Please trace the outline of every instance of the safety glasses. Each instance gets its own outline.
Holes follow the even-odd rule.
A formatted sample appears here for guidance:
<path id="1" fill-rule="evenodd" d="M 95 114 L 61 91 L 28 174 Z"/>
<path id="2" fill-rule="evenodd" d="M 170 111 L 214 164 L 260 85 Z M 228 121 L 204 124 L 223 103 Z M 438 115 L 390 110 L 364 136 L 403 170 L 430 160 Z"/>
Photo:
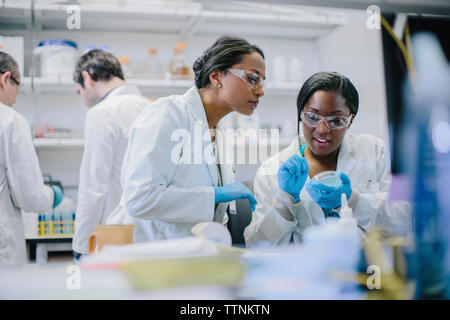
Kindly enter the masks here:
<path id="1" fill-rule="evenodd" d="M 18 86 L 20 86 L 20 82 L 11 75 L 10 76 L 10 80 L 15 84 Z M 0 71 L 0 74 L 3 74 L 7 72 L 8 71 Z"/>
<path id="2" fill-rule="evenodd" d="M 265 83 L 265 81 L 262 76 L 254 72 L 248 71 L 241 69 L 233 69 L 232 68 L 225 70 L 227 71 L 238 77 L 242 79 L 247 83 L 249 87 L 255 89 L 260 87 L 264 87 Z"/>
<path id="3" fill-rule="evenodd" d="M 351 115 L 347 117 L 341 116 L 335 116 L 323 117 L 317 114 L 310 112 L 301 112 L 301 119 L 307 126 L 312 127 L 318 127 L 321 121 L 325 121 L 327 127 L 331 130 L 336 130 L 343 129 L 349 126 L 350 122 L 353 116 Z"/>

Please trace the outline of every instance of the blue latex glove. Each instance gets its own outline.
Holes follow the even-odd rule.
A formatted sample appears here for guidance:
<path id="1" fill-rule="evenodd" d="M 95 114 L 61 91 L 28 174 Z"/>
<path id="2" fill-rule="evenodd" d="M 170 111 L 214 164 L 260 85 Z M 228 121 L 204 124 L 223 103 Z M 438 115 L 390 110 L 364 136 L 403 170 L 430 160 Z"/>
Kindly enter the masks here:
<path id="1" fill-rule="evenodd" d="M 324 184 L 320 182 L 311 180 L 307 183 L 305 187 L 311 197 L 320 207 L 332 209 L 333 208 L 337 208 L 341 206 L 341 194 L 345 193 L 348 200 L 350 197 L 352 192 L 350 179 L 343 172 L 339 172 L 339 176 L 341 180 L 341 184 L 338 186 L 332 186 Z"/>
<path id="2" fill-rule="evenodd" d="M 278 184 L 280 189 L 293 196 L 295 202 L 299 202 L 299 196 L 300 192 L 304 185 L 308 177 L 309 167 L 306 159 L 301 157 L 297 154 L 294 155 L 284 162 L 283 162 L 278 171 Z"/>
<path id="3" fill-rule="evenodd" d="M 229 202 L 238 199 L 248 199 L 249 201 L 251 211 L 254 211 L 256 206 L 257 202 L 252 193 L 243 183 L 238 181 L 224 186 L 214 186 L 215 196 L 215 203 L 224 202 Z"/>
<path id="4" fill-rule="evenodd" d="M 62 190 L 59 186 L 55 185 L 51 185 L 51 189 L 52 188 L 54 192 L 54 196 L 53 207 L 54 208 L 59 205 L 64 197 L 63 191 Z"/>

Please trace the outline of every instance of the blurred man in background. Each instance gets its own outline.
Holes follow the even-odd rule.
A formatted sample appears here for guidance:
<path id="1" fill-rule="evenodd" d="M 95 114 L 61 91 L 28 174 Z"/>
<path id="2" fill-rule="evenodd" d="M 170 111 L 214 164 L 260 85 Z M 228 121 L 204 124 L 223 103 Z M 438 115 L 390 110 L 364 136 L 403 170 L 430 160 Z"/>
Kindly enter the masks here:
<path id="1" fill-rule="evenodd" d="M 80 172 L 80 178 L 78 192 L 78 201 L 76 213 L 75 230 L 73 241 L 74 259 L 78 259 L 80 255 L 89 253 L 88 244 L 89 235 L 95 231 L 95 225 L 104 224 L 109 215 L 118 204 L 122 193 L 120 178 L 121 167 L 128 142 L 128 132 L 131 125 L 140 112 L 151 103 L 141 95 L 137 86 L 125 84 L 124 76 L 118 59 L 110 53 L 102 50 L 91 50 L 79 58 L 74 73 L 75 86 L 85 105 L 89 107 L 85 120 L 84 133 L 85 142 L 84 151 Z"/>

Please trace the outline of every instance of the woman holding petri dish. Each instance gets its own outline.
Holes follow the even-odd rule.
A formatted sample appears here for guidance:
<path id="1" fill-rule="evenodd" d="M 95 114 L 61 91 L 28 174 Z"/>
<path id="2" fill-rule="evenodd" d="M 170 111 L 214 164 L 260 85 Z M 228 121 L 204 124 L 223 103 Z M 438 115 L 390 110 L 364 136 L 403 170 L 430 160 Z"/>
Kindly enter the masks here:
<path id="1" fill-rule="evenodd" d="M 339 217 L 342 193 L 346 195 L 354 216 L 363 231 L 375 226 L 384 230 L 391 234 L 405 236 L 411 229 L 410 207 L 408 203 L 391 203 L 387 201 L 391 177 L 387 162 L 385 145 L 381 139 L 368 134 L 347 133 L 358 111 L 359 97 L 357 90 L 348 78 L 335 72 L 319 72 L 308 78 L 300 90 L 297 100 L 299 131 L 300 136 L 295 138 L 287 148 L 264 162 L 258 170 L 254 184 L 255 197 L 258 203 L 250 224 L 245 230 L 244 235 L 247 247 L 262 242 L 278 245 L 301 242 L 303 232 L 308 226 L 322 224 L 328 217 Z"/>

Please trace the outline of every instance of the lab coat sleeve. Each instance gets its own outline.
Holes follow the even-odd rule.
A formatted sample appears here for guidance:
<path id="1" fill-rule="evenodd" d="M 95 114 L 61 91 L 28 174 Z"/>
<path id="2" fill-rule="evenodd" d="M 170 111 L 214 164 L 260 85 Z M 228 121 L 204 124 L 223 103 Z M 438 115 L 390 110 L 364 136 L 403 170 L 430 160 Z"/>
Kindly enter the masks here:
<path id="1" fill-rule="evenodd" d="M 256 209 L 253 213 L 252 220 L 249 226 L 244 230 L 244 236 L 247 248 L 253 246 L 259 243 L 264 244 L 268 243 L 272 245 L 288 244 L 297 224 L 294 213 L 293 216 L 294 220 L 291 221 L 286 219 L 278 212 L 274 203 L 277 198 L 278 186 L 271 184 L 271 175 L 266 172 L 265 167 L 263 166 L 258 169 L 254 184 L 254 189 L 255 197 L 258 203 Z"/>
<path id="2" fill-rule="evenodd" d="M 169 103 L 154 103 L 151 107 L 147 108 L 134 124 L 131 130 L 128 147 L 122 169 L 122 185 L 124 189 L 124 198 L 127 211 L 129 215 L 136 218 L 156 220 L 172 223 L 196 223 L 206 221 L 213 221 L 214 211 L 214 190 L 212 186 L 203 186 L 191 187 L 175 186 L 171 184 L 172 179 L 176 173 L 179 157 L 175 151 L 180 142 L 172 138 L 172 134 L 181 131 L 189 133 L 186 117 Z"/>
<path id="3" fill-rule="evenodd" d="M 33 144 L 28 123 L 24 117 L 17 116 L 5 135 L 6 140 L 5 143 L 6 148 L 5 154 L 8 182 L 11 190 L 11 196 L 16 207 L 20 208 L 27 212 L 36 212 L 40 213 L 51 212 L 54 198 L 54 191 L 49 187 L 44 185 L 38 159 Z"/>
<path id="4" fill-rule="evenodd" d="M 391 177 L 385 154 L 386 150 L 384 144 L 375 146 L 380 150 L 377 150 L 376 171 L 376 183 L 366 188 L 357 189 L 357 194 L 359 191 L 359 198 L 354 208 L 354 215 L 360 226 L 367 230 L 375 226 L 392 234 L 398 236 L 406 236 L 412 232 L 412 227 L 411 204 L 405 201 L 388 202 Z"/>
<path id="5" fill-rule="evenodd" d="M 78 194 L 78 202 L 76 212 L 76 225 L 73 246 L 74 250 L 81 253 L 87 253 L 88 236 L 95 231 L 95 226 L 101 223 L 102 215 L 110 185 L 113 164 L 116 136 L 119 132 L 115 125 L 112 117 L 108 114 L 100 109 L 93 108 L 88 111 L 85 121 L 84 133 L 85 141 L 84 152 L 80 170 Z"/>

